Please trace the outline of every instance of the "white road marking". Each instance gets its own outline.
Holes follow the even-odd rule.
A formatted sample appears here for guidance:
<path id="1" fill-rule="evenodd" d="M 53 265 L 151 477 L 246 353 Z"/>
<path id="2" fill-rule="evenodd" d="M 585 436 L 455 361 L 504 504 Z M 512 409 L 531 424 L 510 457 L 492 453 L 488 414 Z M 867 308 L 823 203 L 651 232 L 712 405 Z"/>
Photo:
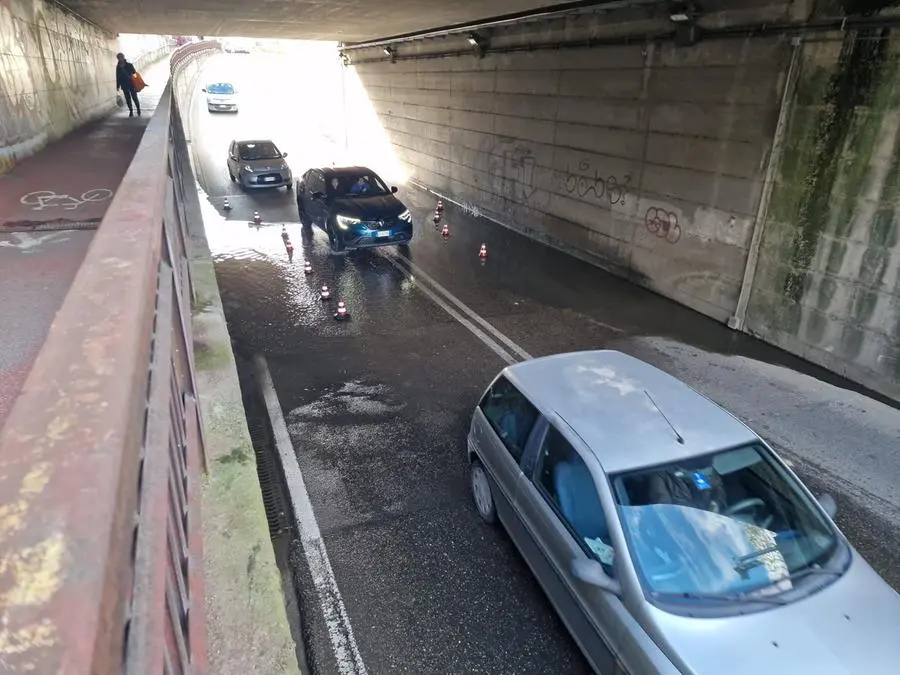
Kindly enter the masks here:
<path id="1" fill-rule="evenodd" d="M 71 196 L 67 194 L 58 194 L 51 190 L 34 191 L 20 197 L 20 203 L 31 206 L 36 211 L 59 206 L 66 210 L 74 210 L 86 203 L 106 201 L 113 197 L 113 192 L 105 188 L 87 190 L 79 197 Z"/>
<path id="2" fill-rule="evenodd" d="M 389 253 L 384 257 L 394 266 L 415 282 L 420 289 L 447 312 L 465 326 L 494 351 L 511 364 L 517 362 L 507 351 L 469 321 L 462 317 L 429 289 L 412 276 L 411 271 L 415 273 L 416 277 L 423 279 L 474 321 L 505 345 L 508 349 L 518 355 L 521 360 L 531 360 L 533 357 L 516 343 L 465 304 L 430 276 L 420 267 L 404 256 L 399 254 L 395 257 Z M 398 263 L 398 258 L 408 265 L 409 269 Z"/>
<path id="3" fill-rule="evenodd" d="M 476 336 L 487 346 L 509 365 L 519 362 L 495 341 L 455 310 L 434 292 L 418 280 L 392 256 L 388 254 L 385 259 L 415 284 L 417 289 L 428 297 L 452 317 Z"/>
<path id="4" fill-rule="evenodd" d="M 340 675 L 366 675 L 367 671 L 354 637 L 349 618 L 328 557 L 325 545 L 315 517 L 312 505 L 265 358 L 257 354 L 254 359 L 272 427 L 276 447 L 282 464 L 286 485 L 298 528 L 301 543 L 324 617 Z"/>
<path id="5" fill-rule="evenodd" d="M 38 247 L 43 243 L 58 239 L 62 241 L 68 240 L 68 231 L 58 231 L 40 235 L 25 233 L 13 232 L 9 234 L 10 238 L 18 240 L 16 242 L 8 240 L 0 239 L 0 247 L 16 248 L 25 251 Z"/>

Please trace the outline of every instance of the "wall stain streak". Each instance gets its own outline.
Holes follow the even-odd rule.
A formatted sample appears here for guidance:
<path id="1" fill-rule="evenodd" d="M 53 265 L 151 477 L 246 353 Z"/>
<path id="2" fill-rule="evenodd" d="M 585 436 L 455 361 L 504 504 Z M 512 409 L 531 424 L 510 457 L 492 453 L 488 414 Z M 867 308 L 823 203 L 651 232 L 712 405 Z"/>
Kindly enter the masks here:
<path id="1" fill-rule="evenodd" d="M 818 133 L 814 145 L 813 165 L 815 169 L 806 179 L 796 221 L 797 231 L 791 244 L 792 256 L 792 269 L 785 278 L 783 289 L 785 296 L 798 303 L 806 288 L 807 271 L 816 251 L 819 236 L 829 219 L 835 185 L 842 159 L 841 150 L 845 143 L 852 119 L 858 106 L 867 105 L 877 84 L 880 72 L 886 61 L 889 29 L 875 28 L 848 35 L 844 42 L 836 71 L 832 77 L 817 122 Z"/>

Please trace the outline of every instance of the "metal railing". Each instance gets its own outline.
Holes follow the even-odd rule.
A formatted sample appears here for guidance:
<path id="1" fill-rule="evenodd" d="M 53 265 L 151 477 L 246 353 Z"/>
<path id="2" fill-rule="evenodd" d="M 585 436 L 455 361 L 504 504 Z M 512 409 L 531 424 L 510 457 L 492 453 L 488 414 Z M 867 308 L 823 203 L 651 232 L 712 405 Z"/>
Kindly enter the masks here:
<path id="1" fill-rule="evenodd" d="M 204 467 L 204 444 L 193 369 L 191 322 L 192 287 L 184 205 L 187 152 L 180 118 L 168 86 L 102 222 L 21 393 L 0 434 L 0 672 L 83 674 L 205 674 L 207 657 L 204 609 L 199 480 Z M 210 49 L 193 43 L 172 55 L 173 72 L 199 49 Z"/>

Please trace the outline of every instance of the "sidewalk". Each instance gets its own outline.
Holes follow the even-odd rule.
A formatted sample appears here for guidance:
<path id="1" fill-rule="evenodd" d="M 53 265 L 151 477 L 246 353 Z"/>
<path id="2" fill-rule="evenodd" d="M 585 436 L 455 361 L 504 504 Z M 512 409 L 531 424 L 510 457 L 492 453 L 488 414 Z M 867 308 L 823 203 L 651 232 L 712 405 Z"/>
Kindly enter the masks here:
<path id="1" fill-rule="evenodd" d="M 133 157 L 148 122 L 156 108 L 168 77 L 168 58 L 142 72 L 149 86 L 141 93 L 142 117 L 129 118 L 127 108 L 122 108 L 106 118 L 90 123 L 21 162 L 10 172 L 0 177 L 0 346 L 0 422 L 2 426 L 42 345 L 50 325 L 83 260 L 93 235 Z"/>

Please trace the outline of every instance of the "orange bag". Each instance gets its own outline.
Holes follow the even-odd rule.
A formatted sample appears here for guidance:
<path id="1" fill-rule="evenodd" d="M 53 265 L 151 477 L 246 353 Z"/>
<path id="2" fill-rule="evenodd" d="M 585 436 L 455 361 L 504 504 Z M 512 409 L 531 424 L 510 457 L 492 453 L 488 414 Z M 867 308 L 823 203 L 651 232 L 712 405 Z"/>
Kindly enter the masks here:
<path id="1" fill-rule="evenodd" d="M 143 90 L 146 86 L 146 85 L 142 78 L 140 74 L 136 72 L 132 77 L 132 81 L 134 85 L 136 91 L 139 92 Z"/>

